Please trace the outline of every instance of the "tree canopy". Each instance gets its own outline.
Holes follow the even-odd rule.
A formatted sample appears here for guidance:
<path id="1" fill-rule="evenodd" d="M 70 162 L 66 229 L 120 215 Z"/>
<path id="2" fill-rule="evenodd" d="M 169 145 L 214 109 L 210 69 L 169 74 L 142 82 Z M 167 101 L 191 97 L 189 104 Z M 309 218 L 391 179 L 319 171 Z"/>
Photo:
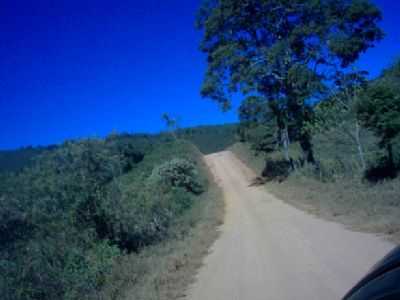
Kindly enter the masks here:
<path id="1" fill-rule="evenodd" d="M 205 0 L 199 12 L 198 27 L 205 32 L 200 48 L 208 57 L 208 66 L 201 91 L 202 96 L 211 98 L 221 105 L 224 110 L 230 108 L 230 95 L 237 92 L 247 95 L 256 95 L 264 97 L 268 102 L 277 119 L 277 125 L 283 138 L 288 140 L 288 127 L 291 123 L 298 128 L 298 138 L 308 160 L 312 161 L 311 137 L 303 128 L 304 123 L 310 116 L 309 101 L 319 97 L 325 91 L 327 86 L 334 84 L 337 73 L 347 68 L 365 51 L 382 38 L 383 34 L 377 23 L 381 18 L 381 14 L 377 7 L 368 0 L 244 0 Z"/>
<path id="2" fill-rule="evenodd" d="M 388 161 L 390 165 L 394 165 L 393 142 L 400 134 L 400 61 L 397 61 L 392 67 L 385 70 L 380 78 L 371 84 L 365 92 L 358 106 L 358 116 L 361 120 L 364 126 L 372 130 L 381 139 L 380 146 L 387 149 L 388 155 Z"/>

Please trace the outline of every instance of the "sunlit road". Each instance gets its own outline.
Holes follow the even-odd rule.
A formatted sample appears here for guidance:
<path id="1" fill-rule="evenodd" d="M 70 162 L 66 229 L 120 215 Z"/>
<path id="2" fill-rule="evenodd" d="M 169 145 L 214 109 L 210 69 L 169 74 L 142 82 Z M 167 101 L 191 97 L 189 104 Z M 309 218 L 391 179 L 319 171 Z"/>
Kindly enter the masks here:
<path id="1" fill-rule="evenodd" d="M 225 223 L 221 228 L 221 235 L 214 245 L 200 270 L 196 281 L 187 292 L 188 300 L 263 300 L 268 299 L 275 300 L 321 300 L 340 299 L 367 271 L 374 263 L 385 255 L 394 246 L 370 234 L 351 232 L 340 225 L 315 218 L 284 203 L 268 193 L 264 187 L 249 187 L 249 180 L 255 175 L 229 151 L 206 156 L 206 160 L 217 181 L 223 190 L 226 203 Z"/>

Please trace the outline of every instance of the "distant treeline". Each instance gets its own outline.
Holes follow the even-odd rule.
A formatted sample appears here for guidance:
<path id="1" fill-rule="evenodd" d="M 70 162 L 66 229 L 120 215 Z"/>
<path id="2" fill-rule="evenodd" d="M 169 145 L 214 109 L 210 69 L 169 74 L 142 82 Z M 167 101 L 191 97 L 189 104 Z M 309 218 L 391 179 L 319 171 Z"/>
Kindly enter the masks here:
<path id="1" fill-rule="evenodd" d="M 180 129 L 177 131 L 178 137 L 189 141 L 196 145 L 203 154 L 208 154 L 217 152 L 222 151 L 232 145 L 236 142 L 236 137 L 238 125 L 236 124 L 227 124 L 223 125 L 218 125 L 202 126 L 190 128 Z"/>
<path id="2" fill-rule="evenodd" d="M 23 167 L 31 165 L 33 162 L 34 157 L 35 157 L 46 151 L 53 150 L 57 146 L 49 146 L 47 147 L 27 147 L 15 150 L 6 150 L 0 151 L 0 172 L 5 171 L 13 172 L 22 169 Z"/>
<path id="3" fill-rule="evenodd" d="M 198 147 L 203 154 L 207 154 L 224 150 L 235 142 L 235 137 L 237 129 L 237 124 L 226 124 L 224 125 L 218 125 L 202 126 L 187 128 L 182 128 L 177 131 L 177 136 L 180 138 L 191 142 Z M 27 147 L 14 150 L 6 150 L 0 151 L 0 172 L 14 172 L 22 170 L 25 167 L 31 166 L 35 160 L 35 158 L 49 151 L 55 150 L 58 146 L 53 144 L 52 146 L 42 147 Z M 172 138 L 167 134 L 130 134 L 126 133 L 118 135 L 120 140 L 126 140 L 135 141 L 136 147 L 141 148 L 156 141 L 164 140 Z"/>

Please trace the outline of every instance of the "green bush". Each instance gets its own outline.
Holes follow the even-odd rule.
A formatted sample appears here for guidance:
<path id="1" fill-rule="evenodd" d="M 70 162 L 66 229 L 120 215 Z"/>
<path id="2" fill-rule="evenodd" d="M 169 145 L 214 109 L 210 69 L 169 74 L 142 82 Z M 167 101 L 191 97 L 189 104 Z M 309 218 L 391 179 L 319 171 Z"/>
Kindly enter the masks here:
<path id="1" fill-rule="evenodd" d="M 287 161 L 282 159 L 282 160 L 267 159 L 266 161 L 264 170 L 262 172 L 262 176 L 268 180 L 275 180 L 282 181 L 286 179 L 289 175 L 291 170 L 291 166 L 290 162 Z"/>
<path id="2" fill-rule="evenodd" d="M 194 164 L 185 159 L 176 158 L 172 160 L 167 162 L 166 162 L 161 165 L 154 168 L 152 173 L 149 179 L 150 186 L 159 185 L 166 187 L 172 187 L 183 188 L 187 191 L 195 194 L 199 194 L 203 192 L 203 187 L 200 181 L 199 174 Z"/>
<path id="3" fill-rule="evenodd" d="M 200 162 L 200 153 L 190 144 L 179 140 L 159 145 L 145 157 L 143 161 L 133 170 L 109 184 L 107 194 L 102 203 L 99 217 L 102 221 L 103 236 L 108 237 L 122 248 L 132 251 L 137 251 L 142 247 L 156 242 L 162 239 L 166 234 L 170 225 L 176 217 L 180 216 L 192 203 L 194 196 L 202 192 L 205 187 L 205 182 L 199 175 L 198 166 Z M 176 156 L 185 157 L 177 160 Z"/>
<path id="4" fill-rule="evenodd" d="M 119 250 L 108 243 L 107 239 L 100 239 L 98 233 L 97 208 L 105 194 L 105 186 L 116 177 L 120 176 L 133 157 L 124 156 L 120 151 L 99 140 L 86 140 L 78 142 L 68 142 L 54 150 L 38 157 L 34 165 L 16 174 L 9 174 L 0 191 L 1 215 L 0 225 L 1 243 L 0 256 L 2 276 L 2 292 L 8 299 L 77 299 L 95 293 L 111 268 L 114 258 L 119 255 Z"/>
<path id="5" fill-rule="evenodd" d="M 48 232 L 38 233 L 27 241 L 21 241 L 6 252 L 2 251 L 0 269 L 1 273 L 0 280 L 4 285 L 1 289 L 3 299 L 86 299 L 97 292 L 111 272 L 115 260 L 120 254 L 119 249 L 110 245 L 107 240 L 101 241 L 97 240 L 89 230 L 83 231 L 77 231 L 67 224 L 58 223 L 51 227 L 47 225 Z"/>

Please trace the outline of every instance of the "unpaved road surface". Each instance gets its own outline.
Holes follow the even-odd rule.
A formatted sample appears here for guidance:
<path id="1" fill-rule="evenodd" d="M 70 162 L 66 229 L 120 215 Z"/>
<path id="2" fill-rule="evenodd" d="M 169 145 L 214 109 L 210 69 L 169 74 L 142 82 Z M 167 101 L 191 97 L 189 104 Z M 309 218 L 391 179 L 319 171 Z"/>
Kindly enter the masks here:
<path id="1" fill-rule="evenodd" d="M 284 203 L 267 192 L 264 187 L 249 187 L 249 182 L 255 175 L 229 151 L 206 156 L 206 161 L 223 190 L 226 203 L 225 223 L 221 227 L 221 235 L 212 248 L 197 276 L 195 283 L 188 290 L 186 299 L 193 300 L 290 300 L 320 300 L 341 299 L 348 290 L 381 258 L 393 248 L 392 244 L 372 235 L 350 231 L 338 224 L 318 219 Z"/>

